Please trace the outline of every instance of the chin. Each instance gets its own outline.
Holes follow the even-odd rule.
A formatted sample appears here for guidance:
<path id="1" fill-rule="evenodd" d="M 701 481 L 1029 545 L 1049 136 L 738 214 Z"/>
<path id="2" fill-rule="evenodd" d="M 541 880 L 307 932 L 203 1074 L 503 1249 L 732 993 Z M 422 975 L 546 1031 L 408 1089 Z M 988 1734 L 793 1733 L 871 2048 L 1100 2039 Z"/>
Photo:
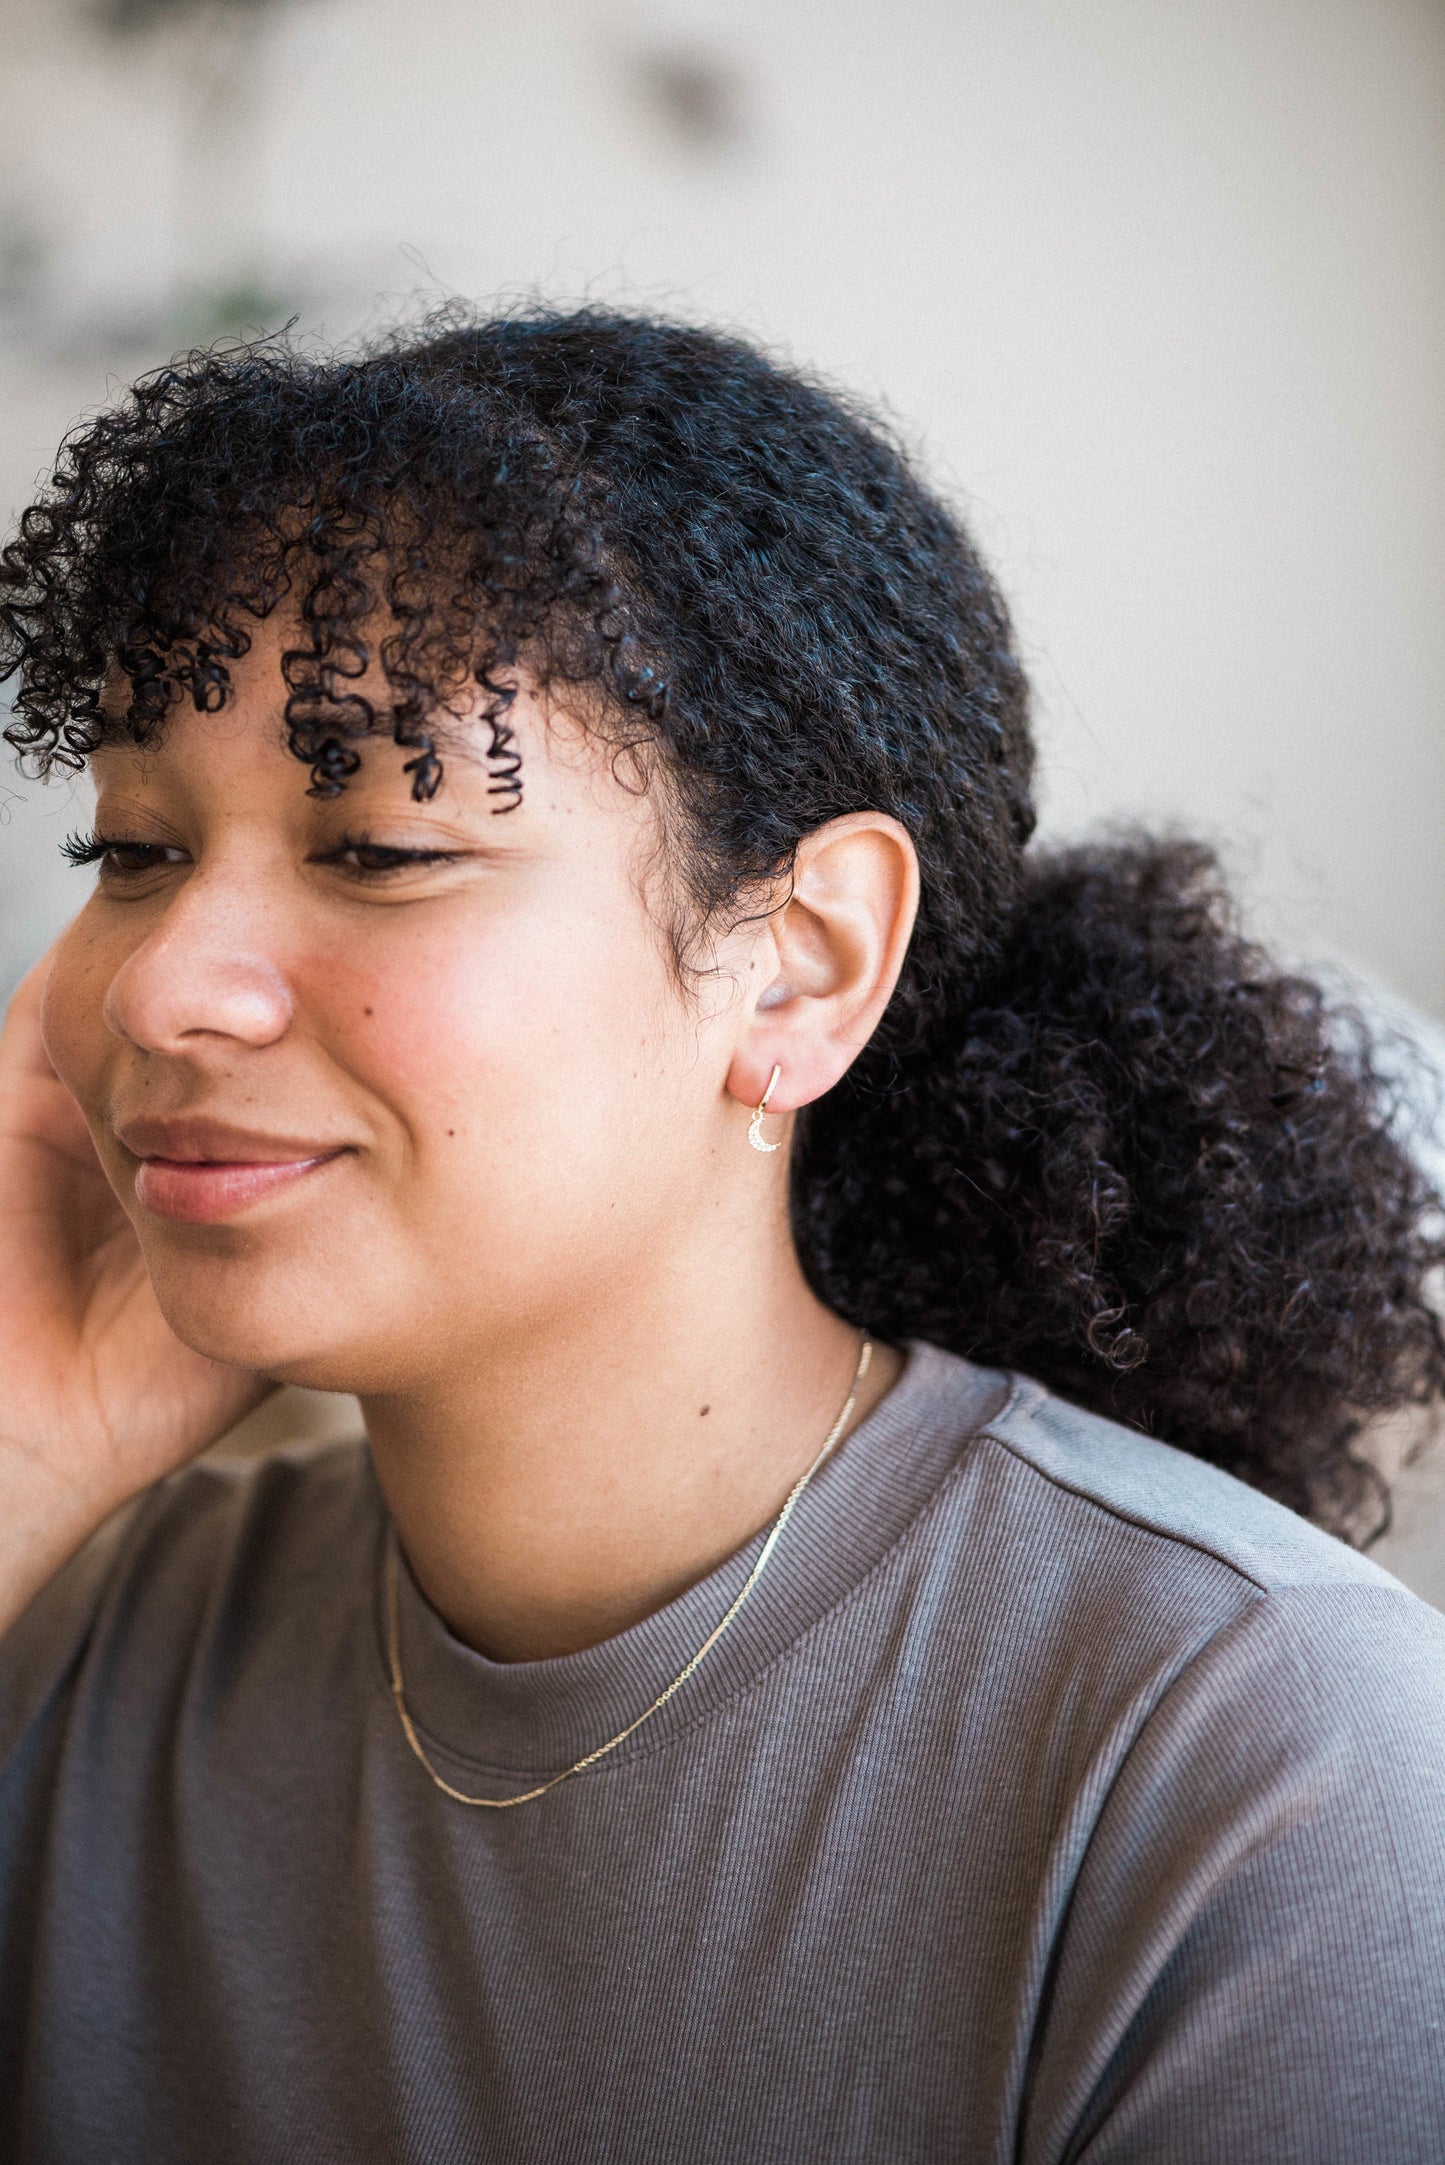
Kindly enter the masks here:
<path id="1" fill-rule="evenodd" d="M 349 1393 L 377 1387 L 378 1345 L 357 1341 L 356 1320 L 345 1313 L 344 1295 L 329 1303 L 318 1296 L 314 1281 L 303 1297 L 292 1284 L 277 1284 L 271 1274 L 195 1257 L 148 1259 L 159 1308 L 176 1336 L 193 1351 L 225 1365 L 253 1372 L 276 1382 L 327 1391 Z"/>

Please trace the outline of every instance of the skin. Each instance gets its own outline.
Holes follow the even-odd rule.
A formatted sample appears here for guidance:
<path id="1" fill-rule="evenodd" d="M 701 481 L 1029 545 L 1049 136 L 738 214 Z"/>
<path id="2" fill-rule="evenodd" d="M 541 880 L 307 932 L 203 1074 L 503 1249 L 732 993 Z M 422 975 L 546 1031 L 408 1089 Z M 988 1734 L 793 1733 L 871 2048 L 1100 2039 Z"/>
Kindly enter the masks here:
<path id="1" fill-rule="evenodd" d="M 788 1227 L 786 1148 L 765 1156 L 747 1146 L 748 1114 L 780 1064 L 764 1133 L 787 1143 L 793 1111 L 831 1088 L 874 1030 L 897 977 L 917 907 L 917 860 L 897 821 L 862 810 L 805 838 L 791 886 L 749 902 L 750 921 L 709 934 L 704 975 L 680 984 L 664 928 L 674 906 L 656 797 L 627 786 L 595 739 L 524 686 L 513 711 L 526 774 L 522 806 L 500 817 L 463 710 L 436 800 L 414 805 L 398 748 L 380 739 L 340 798 L 316 801 L 280 736 L 279 630 L 263 626 L 220 714 L 178 712 L 159 747 L 96 755 L 97 830 L 137 846 L 103 865 L 91 899 L 14 999 L 0 1043 L 0 1274 L 12 1313 L 0 1437 L 0 1626 L 118 1503 L 201 1450 L 280 1380 L 359 1394 L 383 1491 L 419 1585 L 460 1637 L 498 1660 L 538 1659 L 578 1650 L 626 1628 L 714 1569 L 768 1521 L 812 1458 L 846 1394 L 859 1340 L 805 1285 Z M 862 1419 L 897 1376 L 900 1356 L 880 1346 L 854 1419 Z M 445 853 L 434 861 L 390 865 L 375 846 Z"/>

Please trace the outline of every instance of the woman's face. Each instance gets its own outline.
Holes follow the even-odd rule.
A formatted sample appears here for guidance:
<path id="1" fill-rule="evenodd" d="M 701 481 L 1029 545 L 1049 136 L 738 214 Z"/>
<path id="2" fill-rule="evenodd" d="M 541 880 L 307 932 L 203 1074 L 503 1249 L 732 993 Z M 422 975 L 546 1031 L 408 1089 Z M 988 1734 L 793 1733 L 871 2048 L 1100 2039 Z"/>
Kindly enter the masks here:
<path id="1" fill-rule="evenodd" d="M 749 969 L 747 928 L 704 1006 L 680 991 L 650 884 L 659 840 L 652 802 L 616 778 L 604 749 L 523 691 L 511 715 L 525 762 L 522 804 L 499 816 L 481 728 L 446 749 L 444 785 L 431 804 L 413 803 L 402 750 L 385 738 L 366 742 L 361 771 L 330 801 L 307 796 L 308 771 L 283 744 L 278 634 L 268 631 L 233 673 L 234 697 L 216 716 L 179 711 L 157 749 L 108 748 L 96 756 L 97 833 L 121 843 L 59 948 L 42 1010 L 51 1059 L 84 1110 L 102 1160 L 137 1233 L 162 1309 L 182 1339 L 213 1357 L 293 1381 L 368 1393 L 409 1388 L 486 1342 L 566 1325 L 582 1304 L 616 1303 L 640 1257 L 650 1268 L 707 1215 L 720 1152 L 737 1150 L 739 1110 L 724 1091 L 733 1045 L 727 988 Z"/>

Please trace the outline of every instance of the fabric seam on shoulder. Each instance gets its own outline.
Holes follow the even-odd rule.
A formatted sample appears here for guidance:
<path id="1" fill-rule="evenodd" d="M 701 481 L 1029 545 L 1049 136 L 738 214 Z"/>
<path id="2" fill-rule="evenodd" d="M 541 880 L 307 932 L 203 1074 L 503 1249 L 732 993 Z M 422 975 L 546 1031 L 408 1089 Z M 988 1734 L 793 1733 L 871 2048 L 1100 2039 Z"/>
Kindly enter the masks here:
<path id="1" fill-rule="evenodd" d="M 1166 1528 L 1097 1495 L 1088 1489 L 1042 1465 L 992 1423 L 979 1432 L 980 1436 L 994 1443 L 1044 1481 L 1123 1524 L 1131 1525 L 1162 1540 L 1210 1558 L 1256 1589 L 1262 1597 L 1276 1591 L 1237 1560 L 1223 1553 L 1211 1544 L 1176 1529 Z M 1048 1394 L 1043 1392 L 1035 1402 L 1021 1408 L 1022 1417 L 1030 1419 Z M 1013 1410 L 1012 1403 L 1005 1410 L 1005 1414 Z"/>

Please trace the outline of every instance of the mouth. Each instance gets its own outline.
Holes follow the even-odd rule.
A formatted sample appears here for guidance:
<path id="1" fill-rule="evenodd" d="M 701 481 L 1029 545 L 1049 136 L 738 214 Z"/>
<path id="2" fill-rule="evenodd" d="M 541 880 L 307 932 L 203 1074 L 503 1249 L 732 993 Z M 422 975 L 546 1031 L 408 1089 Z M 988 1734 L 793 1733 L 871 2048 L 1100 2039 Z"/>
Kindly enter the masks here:
<path id="1" fill-rule="evenodd" d="M 311 1180 L 349 1153 L 335 1148 L 309 1156 L 281 1159 L 172 1158 L 158 1155 L 141 1158 L 133 1184 L 138 1203 L 152 1215 L 178 1222 L 211 1223 L 231 1218 L 271 1196 Z"/>

